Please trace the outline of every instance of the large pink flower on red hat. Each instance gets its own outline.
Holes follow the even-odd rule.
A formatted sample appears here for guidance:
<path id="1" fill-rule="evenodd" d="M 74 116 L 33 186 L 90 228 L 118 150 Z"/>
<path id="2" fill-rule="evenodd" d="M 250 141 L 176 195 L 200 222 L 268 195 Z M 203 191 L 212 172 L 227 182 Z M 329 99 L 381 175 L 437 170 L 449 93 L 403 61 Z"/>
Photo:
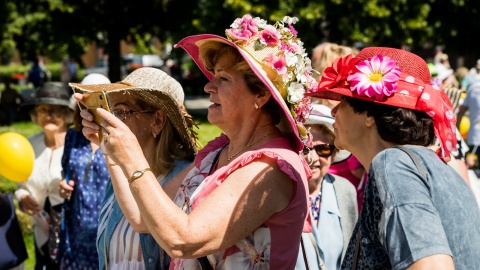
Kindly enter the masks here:
<path id="1" fill-rule="evenodd" d="M 394 60 L 386 56 L 378 55 L 360 62 L 355 67 L 359 70 L 346 78 L 350 84 L 350 89 L 353 91 L 357 91 L 358 94 L 370 97 L 374 97 L 378 100 L 382 100 L 384 96 L 391 96 L 396 91 L 398 86 L 397 83 L 400 77 L 401 71 Z"/>
<path id="2" fill-rule="evenodd" d="M 330 89 L 338 87 L 345 87 L 347 83 L 347 79 L 350 74 L 355 68 L 355 64 L 361 60 L 355 57 L 351 54 L 344 57 L 337 58 L 330 67 L 327 67 L 324 71 L 322 75 L 321 80 L 318 86 L 318 89 Z"/>

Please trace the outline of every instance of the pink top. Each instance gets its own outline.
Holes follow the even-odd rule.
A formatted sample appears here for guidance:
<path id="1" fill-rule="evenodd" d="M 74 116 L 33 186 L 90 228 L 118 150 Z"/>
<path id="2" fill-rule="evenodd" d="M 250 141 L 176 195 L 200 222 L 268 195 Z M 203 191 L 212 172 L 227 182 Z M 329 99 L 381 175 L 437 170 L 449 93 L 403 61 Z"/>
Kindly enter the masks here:
<path id="1" fill-rule="evenodd" d="M 235 170 L 246 165 L 255 160 L 265 156 L 276 160 L 278 167 L 295 182 L 295 194 L 286 209 L 273 215 L 247 237 L 231 247 L 208 256 L 210 263 L 217 269 L 294 269 L 297 258 L 301 233 L 306 219 L 308 210 L 307 205 L 307 177 L 310 177 L 310 172 L 304 158 L 292 151 L 288 141 L 284 139 L 275 139 L 265 144 L 258 149 L 245 152 L 227 165 L 218 169 L 208 176 L 209 171 L 215 157 L 229 142 L 228 138 L 223 134 L 208 144 L 199 152 L 195 161 L 195 168 L 190 171 L 176 196 L 175 201 L 187 214 L 193 209 L 231 174 Z M 170 269 L 201 269 L 197 259 L 172 259 Z M 199 185 L 192 195 L 188 197 L 188 190 L 192 190 L 191 186 Z"/>

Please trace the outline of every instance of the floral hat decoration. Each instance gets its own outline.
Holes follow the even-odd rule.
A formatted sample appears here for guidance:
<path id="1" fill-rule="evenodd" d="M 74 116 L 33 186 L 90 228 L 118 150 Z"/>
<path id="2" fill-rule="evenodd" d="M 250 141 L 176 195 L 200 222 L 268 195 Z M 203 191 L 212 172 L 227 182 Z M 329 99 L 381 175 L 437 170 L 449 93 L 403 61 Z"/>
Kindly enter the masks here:
<path id="1" fill-rule="evenodd" d="M 434 133 L 440 140 L 441 146 L 437 153 L 444 161 L 451 156 L 449 152 L 456 149 L 455 126 L 456 120 L 452 105 L 450 100 L 441 87 L 430 83 L 430 71 L 425 61 L 418 56 L 405 50 L 383 47 L 367 47 L 359 52 L 355 57 L 350 55 L 336 59 L 332 65 L 325 69 L 316 92 L 308 95 L 326 99 L 341 100 L 343 96 L 355 98 L 382 104 L 426 112 L 434 121 Z"/>
<path id="2" fill-rule="evenodd" d="M 247 14 L 240 18 L 235 19 L 230 28 L 226 30 L 226 38 L 210 34 L 203 34 L 186 37 L 174 46 L 185 49 L 205 75 L 211 80 L 214 75 L 205 68 L 199 57 L 199 47 L 208 42 L 220 42 L 236 48 L 254 72 L 267 87 L 278 104 L 282 107 L 283 113 L 281 121 L 277 126 L 291 142 L 293 149 L 300 152 L 305 145 L 311 145 L 311 137 L 303 124 L 308 117 L 311 107 L 310 97 L 304 94 L 316 91 L 318 83 L 312 76 L 311 62 L 300 40 L 297 36 L 297 32 L 293 26 L 299 19 L 286 16 L 281 20 L 272 25 L 261 19 Z"/>

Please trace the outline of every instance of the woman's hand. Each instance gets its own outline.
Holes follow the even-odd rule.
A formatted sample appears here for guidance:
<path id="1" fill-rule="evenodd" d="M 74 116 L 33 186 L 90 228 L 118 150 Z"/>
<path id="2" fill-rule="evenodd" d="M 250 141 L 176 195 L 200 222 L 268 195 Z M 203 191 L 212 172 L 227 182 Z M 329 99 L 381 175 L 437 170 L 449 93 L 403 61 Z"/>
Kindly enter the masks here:
<path id="1" fill-rule="evenodd" d="M 83 127 L 82 132 L 86 138 L 96 145 L 100 146 L 101 143 L 99 139 L 99 135 L 98 134 L 101 126 L 94 122 L 94 118 L 92 114 L 86 110 L 81 110 L 80 115 L 83 118 L 82 123 Z M 85 105 L 84 99 L 83 95 L 79 93 L 75 93 L 74 98 L 79 102 Z"/>
<path id="2" fill-rule="evenodd" d="M 24 195 L 20 198 L 19 205 L 19 209 L 29 215 L 33 215 L 37 213 L 41 210 L 36 200 L 33 196 L 29 195 Z"/>
<path id="3" fill-rule="evenodd" d="M 63 179 L 59 184 L 59 196 L 65 199 L 70 199 L 71 196 L 74 189 L 74 181 L 72 180 L 71 179 L 67 185 L 66 179 Z"/>
<path id="4" fill-rule="evenodd" d="M 94 122 L 94 116 L 86 110 L 82 110 L 80 114 L 83 119 L 82 122 L 83 127 L 82 131 L 86 138 L 95 144 L 99 145 L 105 155 L 109 155 L 115 163 L 119 165 L 126 164 L 130 164 L 135 165 L 135 161 L 144 158 L 143 152 L 137 139 L 128 126 L 109 112 L 97 107 L 96 112 L 104 119 L 100 125 Z M 84 103 L 83 94 L 75 93 L 74 96 L 77 101 Z M 102 129 L 102 140 L 100 141 L 99 130 Z"/>

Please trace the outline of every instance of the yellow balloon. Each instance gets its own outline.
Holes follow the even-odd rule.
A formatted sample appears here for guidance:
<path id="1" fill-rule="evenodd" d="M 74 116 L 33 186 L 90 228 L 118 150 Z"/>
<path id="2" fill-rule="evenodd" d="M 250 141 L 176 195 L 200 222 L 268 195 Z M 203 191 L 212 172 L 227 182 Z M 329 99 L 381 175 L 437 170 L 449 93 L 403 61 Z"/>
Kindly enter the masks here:
<path id="1" fill-rule="evenodd" d="M 32 172 L 35 159 L 35 154 L 32 146 L 28 140 L 23 136 L 14 132 L 7 132 L 0 135 L 0 174 L 11 181 L 18 182 L 25 182 Z"/>
<path id="2" fill-rule="evenodd" d="M 468 117 L 464 115 L 460 121 L 459 128 L 460 133 L 464 139 L 467 135 L 470 127 L 470 121 Z"/>

